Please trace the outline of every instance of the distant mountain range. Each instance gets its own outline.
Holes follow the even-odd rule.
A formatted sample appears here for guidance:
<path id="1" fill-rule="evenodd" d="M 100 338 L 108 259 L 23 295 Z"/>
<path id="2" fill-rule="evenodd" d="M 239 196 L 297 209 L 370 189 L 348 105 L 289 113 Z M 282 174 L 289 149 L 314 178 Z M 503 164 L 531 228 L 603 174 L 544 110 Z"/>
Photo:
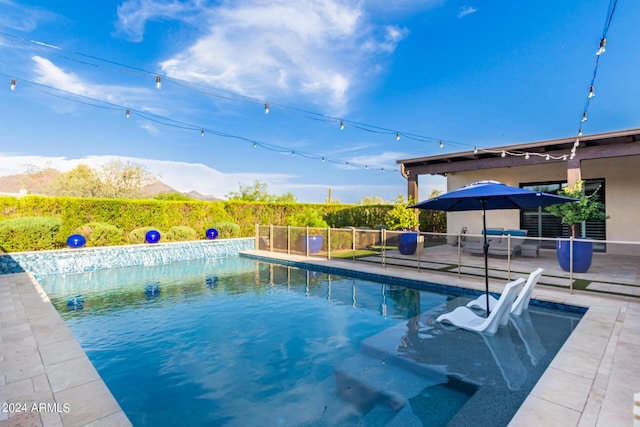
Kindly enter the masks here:
<path id="1" fill-rule="evenodd" d="M 62 173 L 54 169 L 45 169 L 33 174 L 21 174 L 4 176 L 0 176 L 0 194 L 18 194 L 22 191 L 26 190 L 27 194 L 43 194 L 47 184 L 56 179 Z M 160 181 L 156 181 L 141 188 L 143 197 L 152 198 L 159 194 L 166 193 L 180 193 L 195 200 L 212 201 L 221 200 L 211 195 L 202 194 L 196 191 L 192 191 L 187 193 L 183 193 Z"/>

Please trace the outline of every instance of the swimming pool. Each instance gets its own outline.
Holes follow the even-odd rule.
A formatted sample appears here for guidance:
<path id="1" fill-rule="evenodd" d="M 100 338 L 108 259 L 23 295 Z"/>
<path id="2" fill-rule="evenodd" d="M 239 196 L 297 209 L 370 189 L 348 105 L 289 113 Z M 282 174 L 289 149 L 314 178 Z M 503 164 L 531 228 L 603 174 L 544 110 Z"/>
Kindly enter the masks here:
<path id="1" fill-rule="evenodd" d="M 235 257 L 140 268 L 114 269 L 81 274 L 44 276 L 40 282 L 133 424 L 137 426 L 190 425 L 440 425 L 506 425 L 579 320 L 581 315 L 533 307 L 521 322 L 511 324 L 493 338 L 462 331 L 445 329 L 432 321 L 437 315 L 471 299 L 465 297 L 425 291 Z"/>

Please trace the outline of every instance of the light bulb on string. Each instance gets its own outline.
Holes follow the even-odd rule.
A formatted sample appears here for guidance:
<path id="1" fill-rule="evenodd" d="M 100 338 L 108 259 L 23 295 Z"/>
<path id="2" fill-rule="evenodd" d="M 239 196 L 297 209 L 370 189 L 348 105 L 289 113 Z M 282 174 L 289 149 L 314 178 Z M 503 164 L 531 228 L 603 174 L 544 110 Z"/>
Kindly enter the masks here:
<path id="1" fill-rule="evenodd" d="M 291 155 L 293 157 L 295 157 L 295 152 L 296 151 L 292 150 Z"/>
<path id="2" fill-rule="evenodd" d="M 506 151 L 503 150 L 501 154 L 502 159 L 503 158 L 506 157 Z"/>
<path id="3" fill-rule="evenodd" d="M 567 155 L 565 155 L 567 154 L 563 155 L 563 161 L 566 161 L 567 159 Z"/>
<path id="4" fill-rule="evenodd" d="M 322 163 L 325 163 L 325 157 L 322 157 L 321 159 Z"/>
<path id="5" fill-rule="evenodd" d="M 606 49 L 606 37 L 604 37 L 600 40 L 598 52 L 597 50 L 596 55 L 599 56 L 604 53 L 605 53 Z"/>
<path id="6" fill-rule="evenodd" d="M 15 90 L 16 85 L 16 81 L 15 79 L 11 79 L 10 86 L 10 90 L 13 91 Z"/>
<path id="7" fill-rule="evenodd" d="M 576 138 L 575 142 L 574 143 L 574 147 L 577 148 L 580 144 L 579 138 Z"/>
<path id="8" fill-rule="evenodd" d="M 595 95 L 595 91 L 594 86 L 590 86 L 588 98 L 590 99 L 594 97 Z"/>
<path id="9" fill-rule="evenodd" d="M 340 130 L 344 130 L 345 124 L 344 126 L 344 121 L 341 121 L 340 124 Z"/>
<path id="10" fill-rule="evenodd" d="M 398 131 L 396 134 L 396 140 L 399 141 L 400 139 L 400 134 Z"/>
<path id="11" fill-rule="evenodd" d="M 255 142 L 253 142 L 253 148 L 256 149 L 257 147 L 257 143 Z"/>
<path id="12" fill-rule="evenodd" d="M 478 150 L 476 146 L 474 146 L 473 153 L 476 154 L 478 153 Z"/>
<path id="13" fill-rule="evenodd" d="M 130 111 L 128 108 L 125 113 L 126 118 L 129 119 L 130 117 Z"/>
<path id="14" fill-rule="evenodd" d="M 267 102 L 264 107 L 265 109 L 265 114 L 269 114 L 269 103 Z"/>
<path id="15" fill-rule="evenodd" d="M 444 146 L 443 142 L 444 141 L 440 140 L 439 145 L 440 148 L 442 149 Z"/>
<path id="16" fill-rule="evenodd" d="M 581 123 L 582 121 L 583 123 L 587 121 L 587 114 L 588 113 L 584 112 L 581 119 Z"/>
<path id="17" fill-rule="evenodd" d="M 162 86 L 161 79 L 160 75 L 157 75 L 155 80 L 156 82 L 156 87 L 157 89 L 161 89 Z"/>
<path id="18" fill-rule="evenodd" d="M 205 131 L 202 127 L 201 132 L 201 136 L 204 137 L 205 135 Z"/>
<path id="19" fill-rule="evenodd" d="M 545 159 L 548 160 L 550 160 L 550 156 L 551 155 L 547 154 Z"/>
<path id="20" fill-rule="evenodd" d="M 583 132 L 581 126 L 580 128 L 577 135 L 579 136 L 577 137 L 581 137 L 583 134 Z"/>
<path id="21" fill-rule="evenodd" d="M 525 159 L 528 160 L 530 158 L 530 154 L 527 152 L 525 155 Z"/>

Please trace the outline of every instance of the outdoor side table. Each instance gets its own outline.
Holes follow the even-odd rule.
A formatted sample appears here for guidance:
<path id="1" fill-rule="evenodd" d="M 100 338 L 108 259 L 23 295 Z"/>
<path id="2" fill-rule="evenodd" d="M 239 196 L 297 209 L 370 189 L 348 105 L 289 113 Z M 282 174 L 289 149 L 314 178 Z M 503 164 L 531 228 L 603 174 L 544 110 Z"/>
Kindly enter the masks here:
<path id="1" fill-rule="evenodd" d="M 521 256 L 524 257 L 538 257 L 539 255 L 539 245 L 535 244 L 522 244 L 521 247 Z"/>

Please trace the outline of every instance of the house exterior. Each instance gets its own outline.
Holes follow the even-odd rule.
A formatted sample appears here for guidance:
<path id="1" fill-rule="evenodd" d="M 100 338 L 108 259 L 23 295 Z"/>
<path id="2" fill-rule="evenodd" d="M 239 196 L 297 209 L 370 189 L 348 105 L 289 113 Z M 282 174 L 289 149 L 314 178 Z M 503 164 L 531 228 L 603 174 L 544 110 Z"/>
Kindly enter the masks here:
<path id="1" fill-rule="evenodd" d="M 408 196 L 417 200 L 420 175 L 436 174 L 446 176 L 447 192 L 480 180 L 496 180 L 512 186 L 553 192 L 580 179 L 585 180 L 587 195 L 593 194 L 606 205 L 606 213 L 611 217 L 607 221 L 588 223 L 583 227 L 583 236 L 600 240 L 627 242 L 640 242 L 640 129 L 627 130 L 544 141 L 402 160 L 397 161 L 408 184 Z M 529 230 L 529 235 L 537 237 L 555 237 L 568 234 L 556 218 L 551 216 L 542 209 L 526 210 L 487 211 L 487 227 L 519 228 Z M 476 212 L 447 213 L 448 233 L 458 233 L 463 227 L 467 227 L 468 233 L 481 234 L 483 217 Z M 629 253 L 630 245 L 600 244 L 600 251 Z M 634 245 L 636 252 L 640 253 L 640 245 Z"/>

